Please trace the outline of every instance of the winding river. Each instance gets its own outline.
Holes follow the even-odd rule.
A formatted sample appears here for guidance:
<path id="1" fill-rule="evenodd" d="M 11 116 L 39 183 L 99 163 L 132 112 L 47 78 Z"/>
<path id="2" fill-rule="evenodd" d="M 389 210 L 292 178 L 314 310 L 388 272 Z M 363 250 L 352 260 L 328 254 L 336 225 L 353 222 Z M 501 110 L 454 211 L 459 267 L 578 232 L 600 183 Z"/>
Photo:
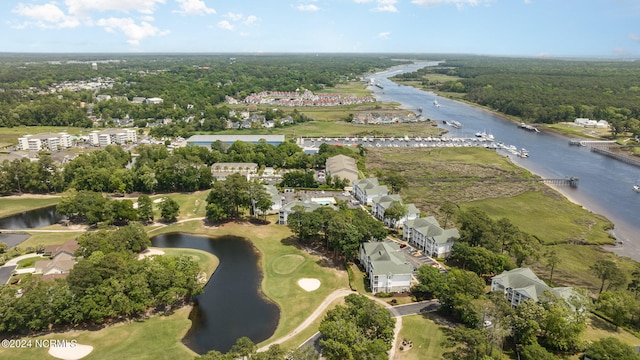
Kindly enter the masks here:
<path id="1" fill-rule="evenodd" d="M 398 66 L 367 77 L 384 88 L 370 87 L 378 100 L 387 102 L 394 101 L 400 103 L 405 108 L 415 110 L 422 109 L 422 116 L 434 120 L 458 121 L 464 126 L 460 129 L 450 128 L 444 125 L 450 131 L 448 136 L 473 136 L 476 132 L 485 131 L 494 135 L 496 141 L 514 145 L 518 148 L 526 148 L 531 155 L 527 158 L 511 157 L 513 162 L 544 178 L 580 177 L 579 186 L 574 188 L 560 186 L 556 189 L 573 201 L 596 213 L 604 215 L 615 224 L 614 232 L 621 245 L 611 248 L 613 252 L 640 260 L 640 195 L 632 191 L 632 186 L 640 176 L 640 168 L 591 152 L 589 148 L 568 145 L 568 138 L 555 134 L 546 132 L 538 133 L 525 131 L 509 120 L 477 107 L 449 99 L 439 97 L 432 93 L 394 83 L 387 78 L 398 74 L 415 71 L 426 66 L 435 66 L 437 62 L 423 62 L 414 64 Z M 440 106 L 433 105 L 436 99 Z"/>

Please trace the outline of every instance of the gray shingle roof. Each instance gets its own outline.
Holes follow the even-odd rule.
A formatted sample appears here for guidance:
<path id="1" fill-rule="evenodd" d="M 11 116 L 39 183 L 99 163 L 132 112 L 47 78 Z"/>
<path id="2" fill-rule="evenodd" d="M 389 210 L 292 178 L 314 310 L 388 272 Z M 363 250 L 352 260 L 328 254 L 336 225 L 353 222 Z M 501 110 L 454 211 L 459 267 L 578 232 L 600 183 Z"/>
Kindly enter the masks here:
<path id="1" fill-rule="evenodd" d="M 371 275 L 386 275 L 390 273 L 395 274 L 410 274 L 413 269 L 411 265 L 407 264 L 404 254 L 400 249 L 398 245 L 394 243 L 380 242 L 367 242 L 362 244 L 366 256 L 370 257 L 373 268 Z"/>

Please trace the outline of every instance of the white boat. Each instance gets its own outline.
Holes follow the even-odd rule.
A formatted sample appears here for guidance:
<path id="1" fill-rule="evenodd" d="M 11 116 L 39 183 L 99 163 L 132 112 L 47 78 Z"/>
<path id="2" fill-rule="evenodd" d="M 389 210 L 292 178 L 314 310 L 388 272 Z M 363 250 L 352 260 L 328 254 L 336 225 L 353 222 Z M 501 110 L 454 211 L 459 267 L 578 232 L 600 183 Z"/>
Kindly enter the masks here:
<path id="1" fill-rule="evenodd" d="M 440 107 L 440 105 L 437 100 L 438 99 L 434 100 L 434 106 L 439 107 Z"/>
<path id="2" fill-rule="evenodd" d="M 640 179 L 639 179 L 635 182 L 637 183 L 633 185 L 633 189 L 635 192 L 640 193 Z"/>

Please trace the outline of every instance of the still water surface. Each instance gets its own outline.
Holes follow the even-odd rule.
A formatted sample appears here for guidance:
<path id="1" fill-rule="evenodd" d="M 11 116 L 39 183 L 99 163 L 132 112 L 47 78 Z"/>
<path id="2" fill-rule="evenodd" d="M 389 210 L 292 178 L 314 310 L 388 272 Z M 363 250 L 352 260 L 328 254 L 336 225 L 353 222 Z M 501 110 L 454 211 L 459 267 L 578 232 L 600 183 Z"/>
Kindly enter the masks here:
<path id="1" fill-rule="evenodd" d="M 54 224 L 61 220 L 61 217 L 55 215 L 55 205 L 47 207 L 31 210 L 16 214 L 0 219 L 0 229 L 8 229 L 15 230 L 19 229 L 36 228 L 47 226 Z"/>
<path id="2" fill-rule="evenodd" d="M 192 327 L 182 342 L 196 352 L 202 354 L 212 350 L 227 352 L 239 337 L 247 336 L 256 344 L 272 336 L 279 321 L 279 308 L 263 296 L 260 289 L 262 275 L 259 266 L 259 257 L 250 241 L 245 239 L 231 236 L 212 238 L 181 233 L 157 235 L 151 239 L 153 246 L 171 248 L 191 248 L 207 251 L 218 257 L 220 261 L 219 266 L 205 287 L 204 292 L 196 297 L 197 305 L 191 313 Z"/>

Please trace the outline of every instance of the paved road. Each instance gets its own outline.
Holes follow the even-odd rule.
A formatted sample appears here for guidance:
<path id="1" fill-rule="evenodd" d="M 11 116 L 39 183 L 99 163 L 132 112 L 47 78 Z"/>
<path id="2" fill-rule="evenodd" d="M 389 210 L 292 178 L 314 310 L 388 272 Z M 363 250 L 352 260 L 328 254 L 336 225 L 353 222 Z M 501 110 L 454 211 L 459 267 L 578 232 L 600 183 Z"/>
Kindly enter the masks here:
<path id="1" fill-rule="evenodd" d="M 11 277 L 13 270 L 18 266 L 16 265 L 12 265 L 10 266 L 6 266 L 0 267 L 0 285 L 3 285 L 7 283 Z"/>

